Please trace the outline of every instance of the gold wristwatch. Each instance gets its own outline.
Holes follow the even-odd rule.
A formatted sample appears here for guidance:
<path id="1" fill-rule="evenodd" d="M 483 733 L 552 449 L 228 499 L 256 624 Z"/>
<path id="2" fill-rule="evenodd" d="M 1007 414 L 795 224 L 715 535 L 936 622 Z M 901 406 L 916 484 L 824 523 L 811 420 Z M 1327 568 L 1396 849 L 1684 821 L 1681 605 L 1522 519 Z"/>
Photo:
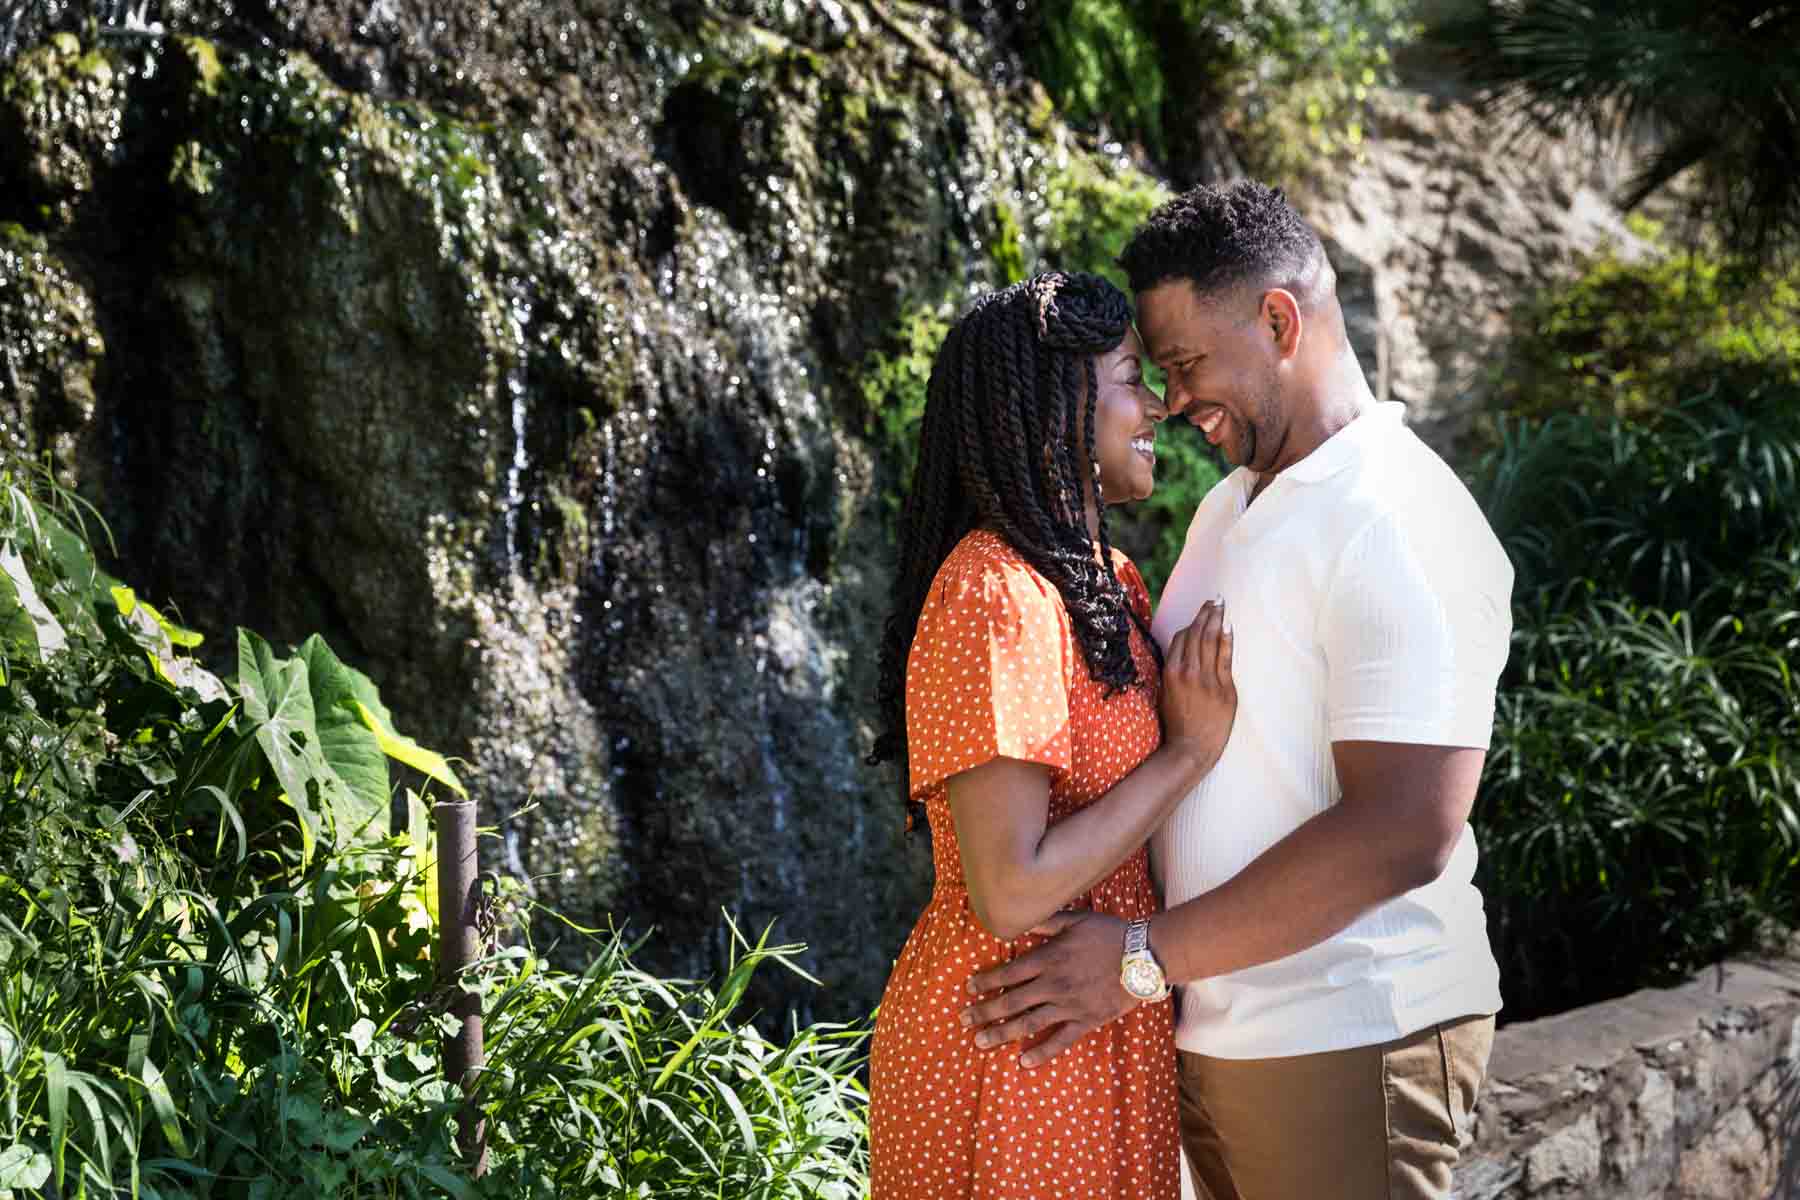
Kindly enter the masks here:
<path id="1" fill-rule="evenodd" d="M 1124 952 L 1121 964 L 1121 984 L 1130 995 L 1139 1000 L 1158 1001 L 1168 996 L 1170 991 L 1163 969 L 1156 959 L 1148 944 L 1148 919 L 1137 919 L 1127 925 L 1124 941 Z"/>

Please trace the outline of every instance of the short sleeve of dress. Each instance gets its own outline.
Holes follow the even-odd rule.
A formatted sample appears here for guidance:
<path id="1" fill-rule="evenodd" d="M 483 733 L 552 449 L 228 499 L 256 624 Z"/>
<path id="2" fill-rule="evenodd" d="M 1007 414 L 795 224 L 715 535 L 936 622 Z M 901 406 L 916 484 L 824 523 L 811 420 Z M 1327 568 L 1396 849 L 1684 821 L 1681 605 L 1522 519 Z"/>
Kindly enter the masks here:
<path id="1" fill-rule="evenodd" d="M 922 611 L 907 664 L 906 719 L 910 789 L 916 799 L 950 777 L 1001 757 L 1043 764 L 1065 773 L 1071 765 L 1070 702 L 1074 648 L 1066 613 L 1055 590 L 1033 572 L 1014 564 L 990 559 L 971 563 L 939 577 Z"/>

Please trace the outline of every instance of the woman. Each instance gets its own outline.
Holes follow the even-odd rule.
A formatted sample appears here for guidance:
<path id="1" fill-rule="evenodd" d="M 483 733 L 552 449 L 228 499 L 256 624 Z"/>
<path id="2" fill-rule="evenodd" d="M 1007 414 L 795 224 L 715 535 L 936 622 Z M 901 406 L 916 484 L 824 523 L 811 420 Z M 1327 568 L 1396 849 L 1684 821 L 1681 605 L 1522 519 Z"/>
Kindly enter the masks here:
<path id="1" fill-rule="evenodd" d="M 1210 604 L 1170 645 L 1167 674 L 1148 628 L 1150 599 L 1136 568 L 1109 545 L 1106 506 L 1149 495 L 1154 483 L 1154 439 L 1167 410 L 1144 383 L 1129 303 L 1115 287 L 1092 275 L 1048 273 L 980 299 L 947 335 L 933 366 L 916 475 L 902 516 L 898 597 L 882 646 L 881 700 L 886 728 L 871 760 L 903 759 L 908 805 L 924 808 L 933 834 L 936 889 L 895 966 L 879 1012 L 870 1068 L 873 1200 L 1076 1196 L 1171 1200 L 1178 1195 L 1175 1069 L 1170 1002 L 1145 1002 L 1036 1070 L 1020 1068 L 1017 1047 L 980 1051 L 959 1021 L 968 976 L 1038 944 L 1029 931 L 1062 908 L 1090 908 L 1134 921 L 1157 908 L 1144 846 L 1148 834 L 1218 759 L 1236 710 L 1222 610 Z"/>

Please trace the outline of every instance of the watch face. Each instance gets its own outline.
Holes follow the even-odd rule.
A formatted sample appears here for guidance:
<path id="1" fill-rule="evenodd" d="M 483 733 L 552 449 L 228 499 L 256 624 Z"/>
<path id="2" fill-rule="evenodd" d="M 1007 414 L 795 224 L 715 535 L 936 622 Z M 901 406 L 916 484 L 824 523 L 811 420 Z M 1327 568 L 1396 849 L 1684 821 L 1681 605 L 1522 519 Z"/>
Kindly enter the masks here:
<path id="1" fill-rule="evenodd" d="M 1136 959 L 1124 964 L 1121 976 L 1122 984 L 1129 993 L 1141 999 L 1155 998 L 1163 991 L 1164 981 L 1162 973 L 1154 961 L 1146 959 Z"/>

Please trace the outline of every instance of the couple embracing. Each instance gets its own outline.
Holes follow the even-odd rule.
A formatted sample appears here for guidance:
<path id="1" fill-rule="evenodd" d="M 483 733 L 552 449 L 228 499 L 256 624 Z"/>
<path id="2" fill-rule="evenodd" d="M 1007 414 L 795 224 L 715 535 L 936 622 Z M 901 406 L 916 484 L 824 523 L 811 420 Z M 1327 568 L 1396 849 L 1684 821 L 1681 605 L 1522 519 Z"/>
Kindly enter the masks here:
<path id="1" fill-rule="evenodd" d="M 1278 191 L 1249 182 L 1187 192 L 1154 211 L 1120 256 L 1137 305 L 1094 276 L 1050 272 L 979 299 L 948 333 L 933 365 L 916 474 L 902 519 L 897 602 L 882 645 L 883 758 L 896 759 L 933 835 L 935 890 L 895 966 L 878 1015 L 871 1065 L 872 1200 L 1175 1199 L 1184 1148 L 1199 1192 L 1212 1200 L 1445 1197 L 1485 1071 L 1499 999 L 1468 825 L 1510 637 L 1511 565 L 1461 481 L 1370 391 L 1351 348 L 1323 245 Z M 1158 600 L 1107 536 L 1107 508 L 1151 494 L 1159 425 L 1185 418 L 1237 467 L 1201 501 L 1170 582 Z M 1167 373 L 1162 398 L 1145 385 L 1145 357 Z"/>

